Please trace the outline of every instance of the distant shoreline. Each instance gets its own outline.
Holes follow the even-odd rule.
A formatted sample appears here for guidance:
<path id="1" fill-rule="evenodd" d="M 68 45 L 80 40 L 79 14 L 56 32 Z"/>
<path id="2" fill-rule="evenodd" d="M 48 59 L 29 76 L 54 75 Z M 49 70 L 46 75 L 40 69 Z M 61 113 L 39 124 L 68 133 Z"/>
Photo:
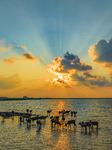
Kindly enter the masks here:
<path id="1" fill-rule="evenodd" d="M 20 100 L 41 100 L 41 98 L 2 98 L 4 99 L 0 98 L 0 101 L 7 101 Z"/>
<path id="2" fill-rule="evenodd" d="M 0 98 L 0 101 L 9 101 L 22 100 L 36 100 L 49 99 L 112 99 L 112 98 L 2 98 L 4 99 Z"/>

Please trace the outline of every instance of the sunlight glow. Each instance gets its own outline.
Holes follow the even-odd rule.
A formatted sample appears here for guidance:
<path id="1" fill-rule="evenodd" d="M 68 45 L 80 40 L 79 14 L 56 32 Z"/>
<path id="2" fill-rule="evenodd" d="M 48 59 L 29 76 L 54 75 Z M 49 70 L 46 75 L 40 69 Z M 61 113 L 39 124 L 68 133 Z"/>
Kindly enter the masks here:
<path id="1" fill-rule="evenodd" d="M 59 78 L 62 79 L 64 78 L 60 75 Z"/>
<path id="2" fill-rule="evenodd" d="M 54 77 L 53 81 L 57 81 L 56 77 L 55 79 Z"/>

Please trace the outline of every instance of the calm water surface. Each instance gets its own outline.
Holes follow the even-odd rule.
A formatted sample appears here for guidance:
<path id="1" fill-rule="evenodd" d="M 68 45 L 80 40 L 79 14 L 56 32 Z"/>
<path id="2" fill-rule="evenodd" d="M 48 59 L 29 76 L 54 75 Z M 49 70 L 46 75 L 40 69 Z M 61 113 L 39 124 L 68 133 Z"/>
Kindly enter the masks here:
<path id="1" fill-rule="evenodd" d="M 0 117 L 0 150 L 56 150 L 111 150 L 112 148 L 112 99 L 50 99 L 44 100 L 46 99 L 40 99 L 42 100 L 10 101 L 0 101 L 0 111 L 11 111 L 13 110 L 19 112 L 26 112 L 26 108 L 33 110 L 32 114 L 47 115 L 47 111 L 48 109 L 52 109 L 50 116 L 55 115 L 59 115 L 57 112 L 63 110 L 61 109 L 69 110 L 73 110 L 77 111 L 77 115 L 75 117 L 70 115 L 70 114 L 65 116 L 65 121 L 62 121 L 60 116 L 60 120 L 63 126 L 59 127 L 55 126 L 57 127 L 52 128 L 51 125 L 50 121 L 50 117 L 47 118 L 45 123 L 43 122 L 41 130 L 38 131 L 38 127 L 37 127 L 35 122 L 32 124 L 30 128 L 27 127 L 27 123 L 25 122 L 20 125 L 18 117 L 14 117 L 14 120 L 10 119 L 6 119 L 3 123 L 2 121 L 2 117 Z M 81 132 L 81 128 L 79 124 L 79 122 L 85 121 L 89 121 L 90 120 L 95 120 L 99 122 L 99 125 L 98 132 L 95 127 L 92 132 L 87 131 L 87 133 L 83 132 Z M 64 124 L 71 119 L 75 119 L 76 121 L 77 126 L 76 130 L 72 125 L 71 128 L 66 128 Z"/>

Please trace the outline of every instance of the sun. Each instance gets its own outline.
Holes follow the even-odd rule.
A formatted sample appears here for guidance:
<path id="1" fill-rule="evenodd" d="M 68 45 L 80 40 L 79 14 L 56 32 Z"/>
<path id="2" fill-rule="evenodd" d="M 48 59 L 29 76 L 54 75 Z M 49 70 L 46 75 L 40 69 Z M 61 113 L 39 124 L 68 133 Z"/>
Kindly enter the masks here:
<path id="1" fill-rule="evenodd" d="M 62 79 L 64 78 L 60 75 L 59 78 Z"/>

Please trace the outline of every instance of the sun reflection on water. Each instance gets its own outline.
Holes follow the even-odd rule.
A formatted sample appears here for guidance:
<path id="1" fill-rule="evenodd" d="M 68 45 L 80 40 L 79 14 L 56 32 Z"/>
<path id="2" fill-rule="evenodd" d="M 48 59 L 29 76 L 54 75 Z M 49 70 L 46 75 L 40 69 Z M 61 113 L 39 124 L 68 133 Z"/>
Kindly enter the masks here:
<path id="1" fill-rule="evenodd" d="M 65 102 L 63 101 L 59 101 L 57 106 L 59 111 L 65 109 Z"/>
<path id="2" fill-rule="evenodd" d="M 57 150 L 55 149 L 60 150 L 69 150 L 70 148 L 69 142 L 70 143 L 69 139 L 67 135 L 63 133 L 61 133 L 61 134 L 54 149 Z"/>

